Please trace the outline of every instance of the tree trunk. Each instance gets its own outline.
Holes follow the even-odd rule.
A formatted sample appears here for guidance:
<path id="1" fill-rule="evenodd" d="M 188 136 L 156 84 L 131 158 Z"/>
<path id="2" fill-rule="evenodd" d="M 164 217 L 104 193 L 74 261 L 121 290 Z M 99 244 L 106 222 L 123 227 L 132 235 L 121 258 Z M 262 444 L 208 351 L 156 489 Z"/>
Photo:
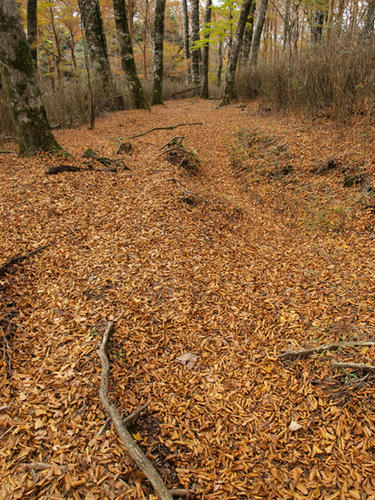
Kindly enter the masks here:
<path id="1" fill-rule="evenodd" d="M 149 0 L 145 0 L 145 13 L 144 22 L 143 39 L 144 37 L 143 44 L 143 68 L 144 78 L 147 79 L 147 46 L 148 26 L 149 2 Z"/>
<path id="2" fill-rule="evenodd" d="M 192 43 L 193 43 L 199 40 L 199 0 L 191 0 L 191 21 Z M 195 85 L 199 85 L 200 81 L 199 61 L 200 59 L 200 50 L 196 48 L 192 48 L 191 54 L 192 62 L 192 80 Z"/>
<path id="3" fill-rule="evenodd" d="M 375 0 L 368 0 L 365 23 L 364 28 L 363 34 L 365 38 L 369 38 L 373 37 L 374 33 L 375 1 Z"/>
<path id="4" fill-rule="evenodd" d="M 212 0 L 206 0 L 205 14 L 204 21 L 204 38 L 206 42 L 205 46 L 203 48 L 202 71 L 202 82 L 201 97 L 207 99 L 208 99 L 209 95 L 208 84 L 209 62 L 209 31 L 212 15 Z"/>
<path id="5" fill-rule="evenodd" d="M 254 28 L 253 36 L 251 46 L 249 60 L 249 65 L 254 66 L 257 64 L 260 42 L 263 28 L 268 4 L 268 0 L 260 0 L 257 16 Z"/>
<path id="6" fill-rule="evenodd" d="M 37 69 L 37 0 L 27 0 L 27 39 L 35 66 Z"/>
<path id="7" fill-rule="evenodd" d="M 185 71 L 185 75 L 186 84 L 189 84 L 191 81 L 190 57 L 189 34 L 189 22 L 188 15 L 187 0 L 182 0 L 183 14 L 183 26 L 184 48 Z"/>
<path id="8" fill-rule="evenodd" d="M 152 104 L 154 105 L 163 103 L 162 89 L 163 83 L 163 50 L 164 28 L 164 21 L 166 0 L 156 0 L 155 12 L 154 27 L 153 73 L 153 83 Z"/>
<path id="9" fill-rule="evenodd" d="M 221 106 L 229 104 L 234 98 L 234 88 L 235 76 L 239 54 L 240 49 L 242 42 L 247 18 L 248 18 L 251 6 L 253 0 L 244 0 L 241 9 L 236 32 L 233 42 L 232 48 L 229 59 L 225 77 L 225 81 L 222 98 Z"/>
<path id="10" fill-rule="evenodd" d="M 219 41 L 218 50 L 218 59 L 219 59 L 218 63 L 217 78 L 217 84 L 220 88 L 222 79 L 223 57 L 223 41 L 221 40 Z"/>
<path id="11" fill-rule="evenodd" d="M 128 0 L 128 6 L 127 4 L 128 14 L 129 33 L 130 43 L 132 47 L 133 45 L 133 0 Z"/>
<path id="12" fill-rule="evenodd" d="M 113 4 L 115 21 L 118 47 L 120 52 L 122 66 L 130 94 L 133 107 L 137 109 L 150 109 L 144 94 L 143 88 L 137 74 L 133 51 L 130 41 L 129 29 L 126 10 L 124 0 L 113 0 Z"/>
<path id="13" fill-rule="evenodd" d="M 4 84 L 16 131 L 20 155 L 31 155 L 39 151 L 57 152 L 61 148 L 52 135 L 45 110 L 37 84 L 37 79 L 32 57 L 22 26 L 16 0 L 1 0 L 0 5 L 0 69 L 2 80 Z"/>
<path id="14" fill-rule="evenodd" d="M 289 47 L 290 45 L 290 9 L 291 5 L 290 4 L 290 0 L 285 0 L 285 4 L 284 25 L 283 43 L 282 47 L 284 53 L 288 45 Z"/>
<path id="15" fill-rule="evenodd" d="M 242 44 L 241 51 L 241 61 L 244 66 L 247 63 L 249 56 L 252 38 L 253 34 L 254 20 L 254 16 L 256 5 L 255 0 L 253 0 L 250 10 L 248 19 L 246 25 Z"/>
<path id="16" fill-rule="evenodd" d="M 57 75 L 58 81 L 60 88 L 63 84 L 63 80 L 62 76 L 61 65 L 63 57 L 62 56 L 61 45 L 59 36 L 57 32 L 54 16 L 53 8 L 51 6 L 49 9 L 51 25 L 52 26 L 52 30 L 54 37 L 56 53 L 55 56 L 56 73 Z"/>
<path id="17" fill-rule="evenodd" d="M 93 72 L 94 79 L 102 84 L 103 89 L 112 96 L 113 92 L 113 79 L 110 67 L 108 55 L 107 46 L 100 7 L 98 0 L 78 0 L 82 23 L 86 38 L 90 61 Z"/>

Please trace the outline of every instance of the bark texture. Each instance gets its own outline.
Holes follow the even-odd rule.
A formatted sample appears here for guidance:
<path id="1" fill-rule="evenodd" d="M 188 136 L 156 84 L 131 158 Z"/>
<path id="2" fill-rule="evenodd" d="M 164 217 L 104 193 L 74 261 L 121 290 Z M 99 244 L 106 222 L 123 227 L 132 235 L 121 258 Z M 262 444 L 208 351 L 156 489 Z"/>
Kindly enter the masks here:
<path id="1" fill-rule="evenodd" d="M 249 60 L 249 64 L 254 67 L 257 63 L 260 43 L 262 33 L 268 5 L 268 0 L 260 0 L 258 11 L 254 28 L 251 46 Z"/>
<path id="2" fill-rule="evenodd" d="M 375 9 L 375 0 L 369 0 L 368 3 L 366 11 L 366 15 L 364 27 L 364 36 L 368 38 L 373 37 L 374 33 L 374 29 Z"/>
<path id="3" fill-rule="evenodd" d="M 37 69 L 37 0 L 27 0 L 27 39 L 35 66 Z"/>
<path id="4" fill-rule="evenodd" d="M 189 20 L 188 15 L 187 0 L 182 0 L 183 14 L 183 26 L 184 48 L 185 69 L 186 73 L 186 82 L 188 85 L 191 81 L 190 57 L 190 52 L 189 29 Z"/>
<path id="5" fill-rule="evenodd" d="M 252 3 L 253 0 L 244 0 L 242 5 L 235 35 L 225 76 L 225 80 L 221 104 L 221 106 L 229 104 L 234 98 L 234 86 L 236 70 L 241 46 L 246 24 Z"/>
<path id="6" fill-rule="evenodd" d="M 254 21 L 254 16 L 256 5 L 255 0 L 253 0 L 250 9 L 249 16 L 246 23 L 244 35 L 241 50 L 241 61 L 242 65 L 246 65 L 249 57 L 250 50 L 253 33 Z"/>
<path id="7" fill-rule="evenodd" d="M 90 62 L 93 73 L 94 80 L 101 82 L 105 90 L 112 94 L 113 90 L 113 79 L 110 67 L 106 40 L 104 32 L 103 23 L 99 2 L 98 0 L 78 0 L 82 23 L 88 48 Z"/>
<path id="8" fill-rule="evenodd" d="M 153 59 L 153 81 L 152 104 L 163 104 L 163 50 L 164 28 L 164 23 L 166 0 L 156 0 L 154 26 L 154 36 Z"/>
<path id="9" fill-rule="evenodd" d="M 31 155 L 39 151 L 57 152 L 61 148 L 54 138 L 49 125 L 45 110 L 37 84 L 36 74 L 31 54 L 21 22 L 16 0 L 1 0 L 0 5 L 0 70 L 2 79 L 6 92 L 16 130 L 20 155 Z"/>
<path id="10" fill-rule="evenodd" d="M 199 0 L 191 0 L 191 23 L 192 43 L 199 40 Z M 196 48 L 192 48 L 191 54 L 192 64 L 192 80 L 195 85 L 199 85 L 200 81 L 199 58 L 200 60 L 200 50 Z"/>
<path id="11" fill-rule="evenodd" d="M 212 0 L 206 0 L 205 14 L 204 21 L 204 38 L 206 42 L 205 46 L 203 47 L 202 70 L 202 82 L 201 97 L 208 99 L 209 95 L 208 83 L 209 61 L 209 29 L 211 21 L 212 15 Z"/>
<path id="12" fill-rule="evenodd" d="M 137 109 L 150 109 L 146 99 L 142 85 L 138 77 L 130 37 L 130 35 L 126 9 L 124 0 L 113 0 L 113 4 L 115 20 L 117 39 L 118 47 L 120 52 L 122 68 L 123 68 L 133 107 Z"/>

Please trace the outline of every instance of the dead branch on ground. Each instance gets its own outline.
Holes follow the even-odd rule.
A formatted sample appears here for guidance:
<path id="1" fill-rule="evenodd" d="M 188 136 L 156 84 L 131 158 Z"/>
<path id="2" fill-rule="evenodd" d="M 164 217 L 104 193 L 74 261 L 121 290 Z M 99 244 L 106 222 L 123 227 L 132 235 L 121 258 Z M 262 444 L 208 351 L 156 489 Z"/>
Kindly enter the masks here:
<path id="1" fill-rule="evenodd" d="M 109 169 L 112 167 L 120 168 L 124 170 L 130 170 L 123 162 L 121 159 L 111 159 L 111 158 L 99 155 L 93 150 L 89 147 L 82 155 L 84 158 L 91 159 L 100 163 L 105 166 Z"/>
<path id="2" fill-rule="evenodd" d="M 197 175 L 199 168 L 200 163 L 197 154 L 194 150 L 187 149 L 182 143 L 184 136 L 175 136 L 163 146 L 160 149 L 161 152 L 156 157 L 162 156 L 165 160 L 174 165 L 180 166 L 186 170 L 189 174 L 193 175 Z"/>
<path id="3" fill-rule="evenodd" d="M 4 275 L 7 270 L 13 265 L 18 264 L 23 261 L 41 251 L 53 245 L 56 241 L 57 240 L 55 240 L 47 244 L 43 245 L 42 245 L 30 251 L 25 254 L 16 256 L 11 258 L 3 264 L 0 267 L 0 276 Z"/>
<path id="4" fill-rule="evenodd" d="M 315 353 L 319 353 L 328 350 L 332 350 L 342 348 L 354 347 L 363 346 L 375 346 L 375 341 L 367 340 L 369 341 L 338 342 L 327 344 L 322 345 L 315 347 L 297 350 L 289 350 L 279 354 L 278 358 L 283 360 L 286 359 L 295 359 L 308 356 Z"/>
<path id="5" fill-rule="evenodd" d="M 122 422 L 125 427 L 129 427 L 134 424 L 142 412 L 148 408 L 148 403 L 146 403 L 132 413 L 126 417 L 122 417 Z M 110 416 L 103 425 L 99 431 L 96 436 L 100 436 L 104 433 L 108 426 L 111 421 L 111 420 Z"/>
<path id="6" fill-rule="evenodd" d="M 191 123 L 183 123 L 175 125 L 158 127 L 155 127 L 139 134 L 127 137 L 125 140 L 128 140 L 143 136 L 158 130 L 172 130 L 179 127 L 185 126 L 204 125 L 204 123 L 202 122 L 193 122 Z"/>
<path id="7" fill-rule="evenodd" d="M 111 333 L 114 323 L 113 321 L 109 321 L 104 332 L 102 342 L 98 350 L 98 354 L 102 364 L 101 382 L 99 394 L 102 403 L 105 409 L 111 418 L 118 434 L 130 455 L 140 469 L 146 476 L 152 484 L 154 488 L 161 500 L 172 500 L 172 496 L 158 473 L 151 462 L 141 450 L 127 429 L 123 424 L 121 417 L 115 405 L 110 401 L 108 393 L 109 377 L 110 367 L 108 357 L 106 353 L 106 347 L 110 333 Z"/>
<path id="8" fill-rule="evenodd" d="M 375 373 L 375 366 L 369 365 L 363 363 L 359 363 L 343 362 L 332 361 L 331 364 L 332 367 L 343 369 L 348 368 L 355 371 L 362 371 L 370 373 Z"/>

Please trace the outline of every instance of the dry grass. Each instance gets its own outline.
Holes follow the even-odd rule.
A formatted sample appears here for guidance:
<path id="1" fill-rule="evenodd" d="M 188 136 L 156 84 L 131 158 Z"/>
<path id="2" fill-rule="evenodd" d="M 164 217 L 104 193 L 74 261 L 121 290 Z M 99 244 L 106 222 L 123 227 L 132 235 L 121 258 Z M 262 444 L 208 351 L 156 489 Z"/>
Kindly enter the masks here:
<path id="1" fill-rule="evenodd" d="M 371 113 L 375 97 L 375 45 L 358 42 L 354 44 L 344 39 L 335 39 L 328 45 L 312 47 L 301 51 L 291 58 L 285 55 L 268 62 L 260 62 L 256 68 L 246 69 L 239 73 L 237 84 L 239 97 L 253 99 L 259 97 L 263 105 L 271 107 L 276 110 L 292 110 L 299 109 L 310 113 L 316 111 L 329 109 L 332 117 L 341 119 L 359 111 Z"/>

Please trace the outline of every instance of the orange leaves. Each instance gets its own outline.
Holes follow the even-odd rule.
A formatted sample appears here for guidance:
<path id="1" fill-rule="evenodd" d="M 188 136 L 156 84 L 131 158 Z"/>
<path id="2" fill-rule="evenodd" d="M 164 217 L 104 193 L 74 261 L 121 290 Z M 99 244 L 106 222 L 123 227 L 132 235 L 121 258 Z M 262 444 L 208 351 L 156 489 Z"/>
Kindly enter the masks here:
<path id="1" fill-rule="evenodd" d="M 105 418 L 98 400 L 99 366 L 96 350 L 104 321 L 116 317 L 116 330 L 109 347 L 111 362 L 111 395 L 125 416 L 148 401 L 149 409 L 130 430 L 161 470 L 169 486 L 195 487 L 198 498 L 356 498 L 357 492 L 374 495 L 374 383 L 332 371 L 327 360 L 336 359 L 337 351 L 282 364 L 276 358 L 284 349 L 373 336 L 374 250 L 367 226 L 374 223 L 367 213 L 354 210 L 345 230 L 330 231 L 332 208 L 320 214 L 326 203 L 344 204 L 346 194 L 334 179 L 310 175 L 308 170 L 321 149 L 333 147 L 332 131 L 303 122 L 305 132 L 295 133 L 302 123 L 295 118 L 251 115 L 251 124 L 280 144 L 288 142 L 294 172 L 287 176 L 262 176 L 250 154 L 248 177 L 234 178 L 228 162 L 234 131 L 249 128 L 249 115 L 231 107 L 215 111 L 211 102 L 183 100 L 148 113 L 129 111 L 99 120 L 97 130 L 59 130 L 59 141 L 77 154 L 91 147 L 110 157 L 120 136 L 129 136 L 150 127 L 180 122 L 187 113 L 190 121 L 205 121 L 203 128 L 184 128 L 185 142 L 198 151 L 203 167 L 198 179 L 190 179 L 157 156 L 159 147 L 171 138 L 167 130 L 134 140 L 134 154 L 127 159 L 134 175 L 130 177 L 122 172 L 105 177 L 94 172 L 45 180 L 43 159 L 8 164 L 1 156 L 0 186 L 6 195 L 0 202 L 0 213 L 6 215 L 0 252 L 3 260 L 30 247 L 30 241 L 50 241 L 62 235 L 54 247 L 26 262 L 1 284 L 1 299 L 12 306 L 13 341 L 12 378 L 8 379 L 2 363 L 0 402 L 0 498 L 48 495 L 54 498 L 142 498 L 150 493 L 141 476 L 137 474 L 111 426 L 97 436 Z M 372 363 L 373 348 L 340 350 L 342 360 Z M 45 471 L 19 467 L 24 463 L 48 463 Z M 187 191 L 198 201 L 193 207 L 181 201 Z M 257 152 L 268 165 L 267 150 L 258 147 Z M 350 150 L 350 141 L 343 138 L 337 147 Z M 1 311 L 1 324 L 10 317 L 8 308 Z"/>

